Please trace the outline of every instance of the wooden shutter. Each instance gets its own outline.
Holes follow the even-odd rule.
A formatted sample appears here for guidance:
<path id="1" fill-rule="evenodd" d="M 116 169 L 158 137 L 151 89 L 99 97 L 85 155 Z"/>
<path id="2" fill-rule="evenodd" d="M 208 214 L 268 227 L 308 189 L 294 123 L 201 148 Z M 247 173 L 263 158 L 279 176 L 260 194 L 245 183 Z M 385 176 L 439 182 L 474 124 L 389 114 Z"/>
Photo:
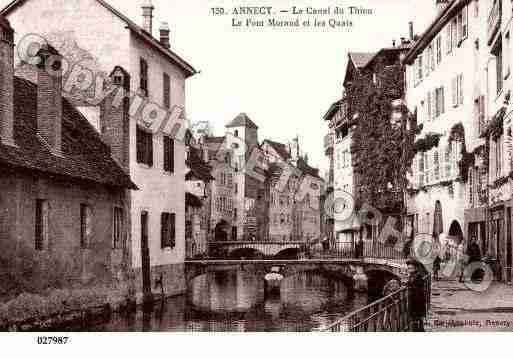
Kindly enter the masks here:
<path id="1" fill-rule="evenodd" d="M 452 29 L 451 31 L 452 26 L 450 22 L 446 27 L 446 53 L 451 53 L 452 49 Z"/>
<path id="2" fill-rule="evenodd" d="M 164 136 L 164 170 L 167 172 L 174 172 L 174 140 L 168 136 Z"/>
<path id="3" fill-rule="evenodd" d="M 137 162 L 140 163 L 144 163 L 145 157 L 144 152 L 145 142 L 144 133 L 141 129 L 137 127 L 136 133 L 136 137 L 137 157 Z"/>
<path id="4" fill-rule="evenodd" d="M 36 205 L 35 216 L 36 214 L 35 223 L 35 249 L 39 251 L 43 250 L 43 202 L 45 201 L 37 199 L 39 200 L 36 200 Z"/>
<path id="5" fill-rule="evenodd" d="M 161 216 L 161 248 L 163 249 L 168 247 L 169 237 L 169 214 L 167 213 L 162 213 Z"/>
<path id="6" fill-rule="evenodd" d="M 456 108 L 458 99 L 457 86 L 457 77 L 456 77 L 452 79 L 452 104 L 454 108 L 455 106 Z"/>
<path id="7" fill-rule="evenodd" d="M 464 97 L 463 84 L 463 74 L 459 74 L 461 75 L 458 75 L 458 93 L 459 97 L 458 102 L 460 105 L 463 104 Z"/>
<path id="8" fill-rule="evenodd" d="M 170 97 L 171 93 L 170 94 L 171 90 L 170 76 L 166 73 L 164 73 L 163 76 L 163 103 L 165 108 L 170 109 L 171 99 Z"/>
<path id="9" fill-rule="evenodd" d="M 429 91 L 427 95 L 427 104 L 428 120 L 431 120 L 432 116 L 432 104 L 431 95 L 431 91 Z"/>
<path id="10" fill-rule="evenodd" d="M 169 223 L 169 232 L 170 236 L 169 240 L 169 244 L 171 248 L 174 248 L 176 244 L 176 214 L 172 213 L 174 214 L 170 214 Z"/>
<path id="11" fill-rule="evenodd" d="M 151 133 L 145 133 L 146 141 L 146 164 L 151 167 L 152 165 L 153 167 L 153 137 Z"/>

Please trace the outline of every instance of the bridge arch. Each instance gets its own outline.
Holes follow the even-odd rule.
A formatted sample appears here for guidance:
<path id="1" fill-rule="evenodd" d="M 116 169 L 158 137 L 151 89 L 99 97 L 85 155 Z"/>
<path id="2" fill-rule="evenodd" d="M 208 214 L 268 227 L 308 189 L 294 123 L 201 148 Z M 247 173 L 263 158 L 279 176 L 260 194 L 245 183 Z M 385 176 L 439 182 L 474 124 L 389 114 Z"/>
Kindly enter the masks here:
<path id="1" fill-rule="evenodd" d="M 242 248 L 238 248 L 231 250 L 228 254 L 228 258 L 230 259 L 247 260 L 264 259 L 265 255 L 261 251 L 256 248 L 248 247 L 244 247 Z"/>
<path id="2" fill-rule="evenodd" d="M 299 259 L 301 251 L 299 248 L 295 247 L 291 248 L 287 248 L 283 249 L 274 255 L 273 259 L 280 260 L 290 260 Z"/>

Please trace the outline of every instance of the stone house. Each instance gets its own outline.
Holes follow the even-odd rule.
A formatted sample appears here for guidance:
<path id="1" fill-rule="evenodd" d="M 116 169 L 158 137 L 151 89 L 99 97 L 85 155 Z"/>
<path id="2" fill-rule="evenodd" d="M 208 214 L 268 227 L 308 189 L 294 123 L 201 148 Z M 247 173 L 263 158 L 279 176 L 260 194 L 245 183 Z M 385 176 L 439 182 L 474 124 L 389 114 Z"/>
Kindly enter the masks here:
<path id="1" fill-rule="evenodd" d="M 21 293 L 33 293 L 44 295 L 54 289 L 91 289 L 103 287 L 115 289 L 126 284 L 130 277 L 131 239 L 129 235 L 131 222 L 130 214 L 131 206 L 127 193 L 138 189 L 123 168 L 113 157 L 116 153 L 116 147 L 110 148 L 82 114 L 62 95 L 60 56 L 50 45 L 43 45 L 38 53 L 42 61 L 35 69 L 37 82 L 33 83 L 14 75 L 14 31 L 7 20 L 0 16 L 0 157 L 0 297 L 11 298 Z M 107 99 L 100 104 L 102 110 L 101 121 L 115 124 L 124 111 L 123 106 L 113 109 Z"/>
<path id="2" fill-rule="evenodd" d="M 184 276 L 185 242 L 185 145 L 183 141 L 184 128 L 185 81 L 196 73 L 193 67 L 171 49 L 168 24 L 164 23 L 160 26 L 160 40 L 153 37 L 153 18 L 154 8 L 149 0 L 142 4 L 143 15 L 141 27 L 102 0 L 57 1 L 51 0 L 29 0 L 25 1 L 13 1 L 0 12 L 17 28 L 16 36 L 18 40 L 27 40 L 27 34 L 37 34 L 38 38 L 47 39 L 63 56 L 68 66 L 63 78 L 63 86 L 67 96 L 102 134 L 109 129 L 98 124 L 100 110 L 98 103 L 104 94 L 102 80 L 116 67 L 123 69 L 129 77 L 127 89 L 132 91 L 126 125 L 119 135 L 126 150 L 122 158 L 131 177 L 138 185 L 139 191 L 130 191 L 130 219 L 131 256 L 130 263 L 137 273 L 137 291 L 141 300 L 143 293 L 149 296 L 157 283 L 161 283 L 166 295 L 172 295 L 184 292 L 186 288 Z M 19 47 L 16 53 L 23 53 L 23 47 Z M 23 71 L 23 63 L 18 66 Z"/>

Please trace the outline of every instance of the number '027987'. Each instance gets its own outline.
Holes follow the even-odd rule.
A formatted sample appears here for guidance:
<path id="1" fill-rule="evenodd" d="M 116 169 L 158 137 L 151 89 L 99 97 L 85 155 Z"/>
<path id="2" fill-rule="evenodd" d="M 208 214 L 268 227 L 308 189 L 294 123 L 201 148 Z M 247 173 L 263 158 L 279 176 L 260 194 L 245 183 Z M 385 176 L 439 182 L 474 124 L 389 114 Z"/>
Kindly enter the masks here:
<path id="1" fill-rule="evenodd" d="M 70 337 L 64 336 L 38 336 L 37 339 L 37 344 L 42 344 L 40 345 L 49 344 L 57 344 L 57 345 L 70 343 L 69 342 Z"/>

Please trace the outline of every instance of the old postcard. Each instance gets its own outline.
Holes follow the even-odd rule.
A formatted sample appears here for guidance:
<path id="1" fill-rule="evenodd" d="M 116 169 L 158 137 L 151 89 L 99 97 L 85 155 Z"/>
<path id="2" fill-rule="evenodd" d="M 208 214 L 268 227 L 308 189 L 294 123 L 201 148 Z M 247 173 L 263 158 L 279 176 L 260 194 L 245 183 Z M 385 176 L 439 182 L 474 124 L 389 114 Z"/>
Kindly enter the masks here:
<path id="1" fill-rule="evenodd" d="M 513 48 L 511 44 L 513 8 L 510 0 L 317 0 L 249 1 L 83 0 L 0 0 L 0 329 L 8 338 L 32 332 L 34 344 L 64 346 L 81 333 L 171 332 L 176 333 L 335 332 L 513 332 L 513 161 L 512 132 Z"/>

